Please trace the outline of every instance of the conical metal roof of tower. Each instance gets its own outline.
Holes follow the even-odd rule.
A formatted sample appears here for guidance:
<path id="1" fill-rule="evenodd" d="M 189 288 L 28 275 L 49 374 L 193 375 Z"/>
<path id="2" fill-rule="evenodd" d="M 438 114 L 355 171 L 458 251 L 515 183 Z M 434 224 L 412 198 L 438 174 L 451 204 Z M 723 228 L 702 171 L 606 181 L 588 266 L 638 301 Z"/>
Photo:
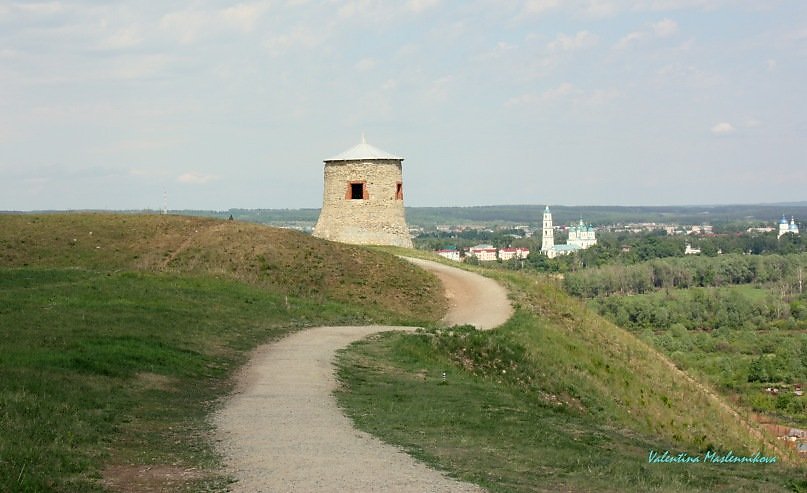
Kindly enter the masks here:
<path id="1" fill-rule="evenodd" d="M 333 161 L 377 160 L 398 160 L 402 161 L 404 158 L 390 154 L 371 145 L 367 144 L 365 137 L 362 134 L 362 142 L 355 146 L 335 156 L 325 160 L 326 162 Z"/>

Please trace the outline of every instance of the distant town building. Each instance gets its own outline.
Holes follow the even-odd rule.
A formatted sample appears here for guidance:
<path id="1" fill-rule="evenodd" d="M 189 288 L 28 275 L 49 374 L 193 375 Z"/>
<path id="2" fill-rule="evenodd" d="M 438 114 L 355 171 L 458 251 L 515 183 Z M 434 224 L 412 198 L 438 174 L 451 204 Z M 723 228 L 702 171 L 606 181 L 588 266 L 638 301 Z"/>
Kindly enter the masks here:
<path id="1" fill-rule="evenodd" d="M 533 232 L 531 228 L 529 226 L 525 225 L 519 225 L 514 227 L 514 229 L 522 231 L 523 233 L 524 238 L 529 238 L 532 236 Z"/>
<path id="2" fill-rule="evenodd" d="M 775 229 L 772 227 L 750 227 L 745 231 L 748 233 L 769 233 L 774 231 Z"/>
<path id="3" fill-rule="evenodd" d="M 543 225 L 541 253 L 545 255 L 549 258 L 554 258 L 560 255 L 566 255 L 582 249 L 586 249 L 597 244 L 595 232 L 593 227 L 584 223 L 581 218 L 579 224 L 569 228 L 569 238 L 567 244 L 555 244 L 554 239 L 554 230 L 551 212 L 549 206 L 547 205 L 543 214 Z"/>
<path id="4" fill-rule="evenodd" d="M 476 258 L 480 261 L 495 261 L 497 258 L 497 250 L 494 246 L 485 244 L 481 244 L 470 248 L 468 251 L 468 255 Z"/>
<path id="5" fill-rule="evenodd" d="M 509 248 L 503 248 L 498 250 L 499 259 L 506 261 L 514 258 L 519 259 L 526 259 L 530 252 L 528 248 L 511 247 Z"/>
<path id="6" fill-rule="evenodd" d="M 689 235 L 698 235 L 700 234 L 709 235 L 713 233 L 713 226 L 704 224 L 702 225 L 693 225 L 687 233 Z"/>
<path id="7" fill-rule="evenodd" d="M 455 249 L 440 249 L 442 250 L 437 250 L 437 254 L 447 259 L 459 262 L 462 261 L 461 255 L 459 250 Z"/>
<path id="8" fill-rule="evenodd" d="M 694 255 L 702 253 L 700 248 L 693 248 L 688 242 L 685 247 L 684 255 Z"/>
<path id="9" fill-rule="evenodd" d="M 799 228 L 793 216 L 788 224 L 788 222 L 784 214 L 783 215 L 779 222 L 778 235 L 777 237 L 780 238 L 785 234 L 789 234 L 799 235 Z"/>

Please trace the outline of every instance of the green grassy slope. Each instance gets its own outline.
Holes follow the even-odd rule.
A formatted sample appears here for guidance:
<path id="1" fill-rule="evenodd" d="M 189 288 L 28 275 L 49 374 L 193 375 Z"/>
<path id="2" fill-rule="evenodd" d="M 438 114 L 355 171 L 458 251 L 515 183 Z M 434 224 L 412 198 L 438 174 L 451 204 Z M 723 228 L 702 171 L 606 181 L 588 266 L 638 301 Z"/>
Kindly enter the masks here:
<path id="1" fill-rule="evenodd" d="M 0 215 L 0 267 L 77 267 L 99 270 L 130 270 L 216 276 L 245 282 L 278 293 L 373 306 L 388 312 L 398 312 L 430 320 L 445 309 L 439 286 L 430 275 L 390 255 L 369 252 L 364 248 L 319 240 L 297 232 L 238 222 L 182 216 L 105 214 L 61 214 L 27 215 Z"/>
<path id="2" fill-rule="evenodd" d="M 781 464 L 793 456 L 755 427 L 751 427 L 714 396 L 642 341 L 593 313 L 580 302 L 563 293 L 551 280 L 514 274 L 496 274 L 510 289 L 518 310 L 512 320 L 494 332 L 458 330 L 430 332 L 418 335 L 387 335 L 357 344 L 341 356 L 342 389 L 338 399 L 358 425 L 461 477 L 500 491 L 784 491 L 806 487 L 803 468 Z M 758 451 L 779 461 L 776 465 L 678 464 L 648 464 L 649 450 L 679 452 L 702 457 L 707 450 L 749 455 Z M 447 371 L 448 383 L 442 386 L 440 372 Z"/>
<path id="3" fill-rule="evenodd" d="M 247 360 L 249 349 L 298 327 L 323 324 L 403 323 L 430 322 L 443 312 L 437 281 L 390 255 L 321 241 L 295 233 L 239 223 L 177 217 L 71 214 L 36 216 L 0 216 L 0 491 L 202 491 L 223 489 L 228 480 L 218 472 L 219 459 L 212 446 L 208 415 L 231 389 L 233 372 Z"/>
<path id="4" fill-rule="evenodd" d="M 728 399 L 738 403 L 744 409 L 764 412 L 784 426 L 807 427 L 807 400 L 794 395 L 793 387 L 807 378 L 807 316 L 798 312 L 807 297 L 787 303 L 781 300 L 781 291 L 757 285 L 741 285 L 716 288 L 691 288 L 628 296 L 611 296 L 587 301 L 590 307 L 664 352 L 679 366 L 711 383 Z M 782 391 L 772 396 L 764 389 L 773 386 Z"/>

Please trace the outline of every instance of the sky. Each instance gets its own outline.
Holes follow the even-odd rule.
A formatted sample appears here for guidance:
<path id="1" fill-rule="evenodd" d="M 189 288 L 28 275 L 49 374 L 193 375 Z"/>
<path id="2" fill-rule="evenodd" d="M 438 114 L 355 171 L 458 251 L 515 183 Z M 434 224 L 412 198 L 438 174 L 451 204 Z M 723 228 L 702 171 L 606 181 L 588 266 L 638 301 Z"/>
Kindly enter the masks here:
<path id="1" fill-rule="evenodd" d="M 0 1 L 0 210 L 161 209 L 166 195 L 169 209 L 302 208 L 322 206 L 323 160 L 359 143 L 363 132 L 369 144 L 402 157 L 407 206 L 461 206 L 506 204 L 649 205 L 757 203 L 807 200 L 807 2 L 800 0 L 484 0 L 208 1 Z"/>

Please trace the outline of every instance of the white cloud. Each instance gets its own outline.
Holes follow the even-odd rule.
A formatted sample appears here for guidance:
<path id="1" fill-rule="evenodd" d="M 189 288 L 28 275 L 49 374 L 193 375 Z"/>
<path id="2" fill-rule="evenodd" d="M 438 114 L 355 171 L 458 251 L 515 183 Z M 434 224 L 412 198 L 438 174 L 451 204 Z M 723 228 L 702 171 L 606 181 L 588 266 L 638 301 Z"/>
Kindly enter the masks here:
<path id="1" fill-rule="evenodd" d="M 669 64 L 659 69 L 656 73 L 660 80 L 660 82 L 672 84 L 684 84 L 691 87 L 700 88 L 709 88 L 724 84 L 727 82 L 725 78 L 719 74 L 712 72 L 705 71 L 695 66 L 683 66 L 679 64 Z"/>
<path id="2" fill-rule="evenodd" d="M 18 9 L 23 12 L 35 15 L 52 15 L 62 13 L 65 9 L 64 5 L 60 2 L 29 2 L 25 3 L 19 3 L 14 5 L 14 8 Z"/>
<path id="3" fill-rule="evenodd" d="M 153 169 L 145 168 L 139 167 L 141 168 L 132 168 L 128 170 L 128 175 L 135 177 L 147 178 L 158 177 L 165 177 L 168 173 L 167 171 L 160 169 Z"/>
<path id="4" fill-rule="evenodd" d="M 553 51 L 571 51 L 581 49 L 590 48 L 594 46 L 598 43 L 598 37 L 595 35 L 587 31 L 581 31 L 572 36 L 568 36 L 564 34 L 560 34 L 556 39 L 548 44 L 548 48 Z"/>
<path id="5" fill-rule="evenodd" d="M 664 38 L 669 37 L 675 34 L 678 30 L 678 24 L 674 20 L 668 19 L 664 19 L 658 22 L 657 22 L 652 25 L 653 30 L 656 36 L 660 38 Z"/>
<path id="6" fill-rule="evenodd" d="M 753 117 L 748 117 L 744 122 L 744 126 L 747 128 L 756 128 L 761 126 L 762 122 L 759 120 Z"/>
<path id="7" fill-rule="evenodd" d="M 632 44 L 644 38 L 648 35 L 644 32 L 638 31 L 634 31 L 625 36 L 618 41 L 613 47 L 620 50 L 628 48 Z"/>
<path id="8" fill-rule="evenodd" d="M 562 101 L 566 101 L 572 104 L 587 107 L 600 105 L 608 103 L 616 99 L 620 96 L 620 91 L 613 89 L 599 89 L 589 92 L 584 91 L 568 81 L 557 86 L 549 89 L 541 93 L 529 93 L 511 98 L 505 103 L 505 107 L 512 107 L 525 105 L 548 104 Z"/>
<path id="9" fill-rule="evenodd" d="M 542 95 L 542 99 L 547 101 L 551 101 L 561 99 L 570 95 L 578 91 L 573 84 L 568 82 L 564 82 L 557 87 L 546 91 Z"/>
<path id="10" fill-rule="evenodd" d="M 397 89 L 398 85 L 398 83 L 396 79 L 388 79 L 381 85 L 381 89 L 385 91 L 393 91 Z"/>
<path id="11" fill-rule="evenodd" d="M 269 7 L 264 3 L 253 3 L 251 4 L 239 4 L 235 6 L 224 9 L 219 14 L 221 19 L 232 26 L 244 32 L 249 32 L 253 30 L 256 23 Z"/>
<path id="12" fill-rule="evenodd" d="M 214 180 L 218 179 L 218 176 L 209 174 L 205 174 L 196 172 L 187 172 L 177 177 L 177 181 L 181 183 L 190 184 L 204 184 Z"/>
<path id="13" fill-rule="evenodd" d="M 606 90 L 594 90 L 588 98 L 588 103 L 596 105 L 608 103 L 615 100 L 620 97 L 621 93 L 615 89 L 608 89 Z"/>
<path id="14" fill-rule="evenodd" d="M 619 40 L 614 46 L 615 49 L 622 50 L 637 42 L 650 38 L 656 38 L 658 39 L 672 37 L 678 30 L 678 24 L 674 20 L 668 19 L 662 19 L 662 20 L 652 24 L 644 29 L 631 32 Z"/>
<path id="15" fill-rule="evenodd" d="M 768 71 L 772 71 L 776 69 L 777 65 L 777 61 L 774 59 L 770 59 L 766 61 L 766 67 Z"/>
<path id="16" fill-rule="evenodd" d="M 113 60 L 109 72 L 114 78 L 126 80 L 135 80 L 145 78 L 159 74 L 166 68 L 171 61 L 170 57 L 164 54 L 147 54 Z"/>
<path id="17" fill-rule="evenodd" d="M 439 4 L 441 0 L 409 0 L 407 5 L 407 9 L 415 13 L 419 13 L 429 9 L 433 8 Z"/>
<path id="18" fill-rule="evenodd" d="M 541 93 L 529 93 L 511 98 L 504 105 L 509 107 L 534 104 L 546 103 L 560 100 L 580 92 L 574 85 L 568 82 L 564 82 L 558 86 L 547 90 Z"/>
<path id="19" fill-rule="evenodd" d="M 731 134 L 736 131 L 735 127 L 729 122 L 721 122 L 711 127 L 711 132 L 715 135 L 722 136 Z"/>
<path id="20" fill-rule="evenodd" d="M 164 30 L 175 35 L 182 44 L 192 44 L 202 36 L 215 33 L 225 27 L 244 32 L 250 32 L 268 7 L 265 3 L 252 3 L 250 4 L 240 4 L 220 10 L 188 10 L 173 12 L 164 15 L 160 21 L 160 27 Z"/>
<path id="21" fill-rule="evenodd" d="M 206 31 L 208 26 L 211 22 L 211 17 L 209 13 L 202 11 L 189 11 L 174 12 L 164 15 L 160 21 L 160 25 L 164 30 L 173 34 L 177 37 L 180 43 L 187 44 L 193 43 L 201 33 Z"/>
<path id="22" fill-rule="evenodd" d="M 368 71 L 372 69 L 376 66 L 376 60 L 372 58 L 363 58 L 354 64 L 354 68 L 360 71 L 364 72 Z"/>
<path id="23" fill-rule="evenodd" d="M 443 101 L 447 99 L 450 92 L 449 90 L 454 80 L 454 78 L 450 75 L 446 75 L 431 82 L 427 90 L 427 95 L 431 98 L 438 101 Z"/>
<path id="24" fill-rule="evenodd" d="M 340 6 L 338 12 L 340 18 L 374 26 L 386 25 L 392 21 L 398 20 L 402 14 L 409 12 L 418 13 L 417 8 L 425 9 L 429 6 L 427 2 L 418 2 L 408 3 L 374 0 L 348 0 L 334 3 Z"/>
<path id="25" fill-rule="evenodd" d="M 518 45 L 511 44 L 503 41 L 499 41 L 494 48 L 482 51 L 473 58 L 475 59 L 484 61 L 501 59 L 518 49 Z"/>
<path id="26" fill-rule="evenodd" d="M 124 49 L 139 45 L 143 40 L 143 34 L 134 26 L 129 26 L 115 31 L 100 42 L 100 46 L 102 49 L 115 50 Z"/>
<path id="27" fill-rule="evenodd" d="M 288 50 L 299 47 L 304 48 L 312 48 L 320 45 L 327 35 L 323 30 L 313 30 L 303 26 L 299 26 L 292 29 L 290 32 L 276 36 L 265 41 L 263 46 L 274 56 L 278 56 L 283 54 Z"/>
<path id="28" fill-rule="evenodd" d="M 524 13 L 529 14 L 536 15 L 541 14 L 548 11 L 556 8 L 560 6 L 559 0 L 528 0 L 524 5 Z"/>
<path id="29" fill-rule="evenodd" d="M 731 4 L 737 0 L 643 0 L 638 2 L 634 2 L 634 8 L 638 10 L 664 11 L 673 10 L 677 10 L 694 8 L 706 10 L 713 10 L 724 4 Z"/>
<path id="30" fill-rule="evenodd" d="M 590 0 L 588 4 L 583 11 L 584 14 L 589 17 L 608 17 L 616 14 L 619 9 L 613 2 L 600 0 Z"/>

